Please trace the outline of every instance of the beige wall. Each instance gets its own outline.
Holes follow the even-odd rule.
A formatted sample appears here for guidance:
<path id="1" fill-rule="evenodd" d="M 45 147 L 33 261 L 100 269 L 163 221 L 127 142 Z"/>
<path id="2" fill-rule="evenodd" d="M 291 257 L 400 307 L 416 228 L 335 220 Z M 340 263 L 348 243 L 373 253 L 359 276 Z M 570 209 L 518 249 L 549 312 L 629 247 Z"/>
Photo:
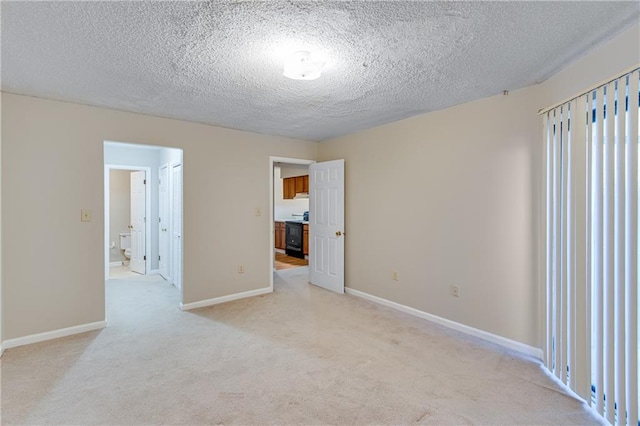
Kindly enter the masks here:
<path id="1" fill-rule="evenodd" d="M 537 345 L 537 290 L 532 242 L 535 238 L 533 189 L 535 179 L 533 153 L 538 134 L 537 105 L 534 89 L 529 88 L 394 123 L 321 144 L 319 152 L 320 160 L 344 158 L 346 162 L 346 286 L 467 325 L 531 345 Z M 449 294 L 452 284 L 460 287 L 460 298 L 455 298 Z M 392 271 L 398 271 L 399 281 L 392 280 Z"/>
<path id="2" fill-rule="evenodd" d="M 318 154 L 320 161 L 341 158 L 346 159 L 346 286 L 536 347 L 542 347 L 542 295 L 540 251 L 540 210 L 542 158 L 541 120 L 536 113 L 539 109 L 559 101 L 639 62 L 639 27 L 635 26 L 597 49 L 543 84 L 412 118 L 321 143 Z M 450 296 L 450 285 L 460 286 L 460 298 Z M 392 271 L 398 271 L 399 281 L 391 280 Z"/>
<path id="3" fill-rule="evenodd" d="M 2 194 L 4 339 L 9 339 L 104 320 L 104 193 L 103 140 L 111 140 L 182 148 L 184 152 L 184 302 L 189 303 L 269 286 L 270 226 L 269 215 L 255 216 L 255 207 L 269 211 L 269 156 L 316 159 L 317 143 L 280 138 L 185 122 L 2 93 Z M 82 208 L 92 209 L 93 221 L 88 223 L 79 222 Z M 238 263 L 244 263 L 245 274 L 237 274 Z"/>
<path id="4" fill-rule="evenodd" d="M 130 209 L 131 203 L 130 182 L 131 170 L 120 170 L 110 169 L 110 175 L 109 190 L 110 194 L 109 201 L 109 231 L 110 237 L 108 246 L 111 247 L 111 243 L 115 243 L 115 247 L 110 248 L 109 257 L 109 262 L 120 262 L 124 260 L 123 252 L 120 247 L 120 233 L 129 233 L 128 225 L 130 225 Z"/>

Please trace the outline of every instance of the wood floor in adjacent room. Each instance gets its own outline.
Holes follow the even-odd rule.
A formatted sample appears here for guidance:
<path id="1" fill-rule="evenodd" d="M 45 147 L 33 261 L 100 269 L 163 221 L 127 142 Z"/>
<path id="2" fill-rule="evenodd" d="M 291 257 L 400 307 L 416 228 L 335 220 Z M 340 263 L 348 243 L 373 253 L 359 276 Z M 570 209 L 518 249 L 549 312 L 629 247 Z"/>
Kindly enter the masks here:
<path id="1" fill-rule="evenodd" d="M 278 270 L 296 268 L 308 265 L 308 260 L 294 257 L 284 254 L 276 252 L 275 255 L 275 269 Z"/>
<path id="2" fill-rule="evenodd" d="M 156 276 L 111 280 L 107 284 L 107 329 L 7 350 L 2 359 L 1 403 L 2 424 L 87 424 L 122 425 L 145 424 L 338 425 L 461 424 L 598 424 L 597 420 L 583 404 L 561 390 L 546 374 L 538 361 L 411 316 L 347 295 L 338 295 L 307 284 L 308 267 L 275 272 L 274 293 L 185 312 L 179 310 L 179 291 Z"/>

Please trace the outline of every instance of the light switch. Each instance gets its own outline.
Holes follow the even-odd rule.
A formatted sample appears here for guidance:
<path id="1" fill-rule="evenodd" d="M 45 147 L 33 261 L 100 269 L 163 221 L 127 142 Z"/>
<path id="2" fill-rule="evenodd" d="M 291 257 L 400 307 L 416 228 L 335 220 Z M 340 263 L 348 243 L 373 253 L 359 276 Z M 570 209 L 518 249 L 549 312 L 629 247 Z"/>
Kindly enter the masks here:
<path id="1" fill-rule="evenodd" d="M 91 210 L 87 209 L 82 209 L 81 212 L 81 221 L 84 222 L 90 222 L 92 219 L 92 214 Z"/>

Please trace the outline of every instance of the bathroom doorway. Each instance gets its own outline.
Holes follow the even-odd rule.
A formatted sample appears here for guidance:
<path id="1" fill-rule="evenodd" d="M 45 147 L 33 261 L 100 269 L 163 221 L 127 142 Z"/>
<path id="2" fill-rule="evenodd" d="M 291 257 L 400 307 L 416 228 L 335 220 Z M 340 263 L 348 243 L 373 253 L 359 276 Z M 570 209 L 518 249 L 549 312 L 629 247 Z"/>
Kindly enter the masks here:
<path id="1" fill-rule="evenodd" d="M 117 142 L 104 141 L 105 253 L 105 279 L 109 280 L 114 272 L 119 278 L 142 278 L 146 275 L 160 275 L 164 280 L 181 291 L 182 275 L 182 183 L 182 149 Z M 175 242 L 170 236 L 177 235 Z"/>
<path id="2" fill-rule="evenodd" d="M 107 256 L 108 260 L 108 272 L 107 279 L 132 277 L 139 275 L 146 275 L 151 265 L 150 259 L 147 253 L 151 243 L 151 223 L 145 219 L 151 216 L 150 208 L 151 204 L 150 178 L 151 172 L 150 167 L 140 166 L 106 165 L 105 170 L 105 234 L 109 243 Z"/>

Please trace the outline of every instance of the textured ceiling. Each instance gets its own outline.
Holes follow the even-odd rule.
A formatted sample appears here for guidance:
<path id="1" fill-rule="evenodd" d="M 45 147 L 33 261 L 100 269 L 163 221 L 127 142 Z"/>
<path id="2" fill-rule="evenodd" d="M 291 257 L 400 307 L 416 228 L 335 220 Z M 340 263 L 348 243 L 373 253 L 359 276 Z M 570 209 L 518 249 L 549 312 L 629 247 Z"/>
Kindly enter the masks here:
<path id="1" fill-rule="evenodd" d="M 496 2 L 342 1 L 302 2 L 286 1 L 252 2 L 228 1 L 203 2 L 1 2 L 1 84 L 4 91 L 162 116 L 269 134 L 312 140 L 321 140 L 541 82 L 567 63 L 640 19 L 640 2 L 562 2 Z M 329 58 L 323 76 L 313 81 L 290 80 L 281 75 L 285 54 L 299 50 L 312 50 Z"/>

